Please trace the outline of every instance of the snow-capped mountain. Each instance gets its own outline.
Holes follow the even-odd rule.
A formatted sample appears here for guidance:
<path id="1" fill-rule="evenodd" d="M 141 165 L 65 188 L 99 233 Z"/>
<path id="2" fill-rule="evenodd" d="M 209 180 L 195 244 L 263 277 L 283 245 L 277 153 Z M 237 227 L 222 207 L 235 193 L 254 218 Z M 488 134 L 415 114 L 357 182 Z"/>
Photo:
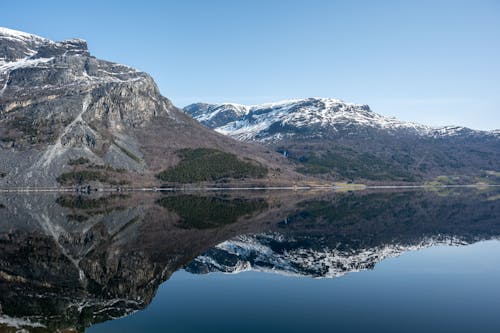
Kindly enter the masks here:
<path id="1" fill-rule="evenodd" d="M 0 168 L 5 175 L 0 181 L 11 184 L 53 185 L 57 176 L 65 172 L 67 161 L 72 158 L 83 157 L 100 164 L 108 163 L 132 171 L 145 171 L 144 154 L 138 148 L 138 142 L 127 128 L 146 128 L 154 117 L 163 117 L 175 122 L 183 117 L 168 100 L 161 95 L 155 83 L 149 75 L 126 66 L 97 59 L 91 56 L 84 40 L 74 39 L 56 42 L 35 35 L 4 28 L 0 28 Z"/>
<path id="2" fill-rule="evenodd" d="M 219 104 L 207 104 L 203 103 L 191 104 L 183 109 L 201 123 L 223 134 L 245 141 L 276 142 L 295 136 L 322 137 L 335 136 L 335 134 L 348 135 L 353 135 L 364 129 L 372 129 L 395 135 L 402 134 L 436 138 L 441 137 L 479 135 L 484 135 L 500 138 L 498 132 L 475 131 L 461 126 L 432 127 L 410 122 L 401 121 L 394 118 L 383 116 L 372 111 L 368 105 L 348 103 L 338 99 L 326 98 L 309 98 L 289 100 L 273 103 L 247 106 L 233 103 Z"/>
<path id="3" fill-rule="evenodd" d="M 86 41 L 79 39 L 71 39 L 60 42 L 54 42 L 38 36 L 5 28 L 0 28 L 0 40 L 2 47 L 0 54 L 0 96 L 5 95 L 6 99 L 11 94 L 27 94 L 34 90 L 42 87 L 46 89 L 64 89 L 66 85 L 86 84 L 86 85 L 127 82 L 136 82 L 143 81 L 150 84 L 152 80 L 148 75 L 127 66 L 98 60 L 90 56 Z M 45 75 L 56 68 L 58 69 L 57 75 L 49 81 Z M 27 73 L 37 72 L 37 76 L 31 78 L 31 80 L 26 80 Z"/>
<path id="4" fill-rule="evenodd" d="M 477 176 L 485 170 L 499 171 L 500 159 L 500 131 L 480 131 L 458 126 L 433 127 L 415 123 L 402 121 L 373 112 L 368 105 L 348 103 L 338 99 L 324 98 L 307 98 L 257 105 L 248 106 L 237 104 L 193 104 L 184 108 L 185 112 L 204 125 L 226 135 L 241 141 L 261 143 L 285 155 L 297 163 L 297 170 L 304 173 L 314 174 L 336 179 L 355 179 L 379 181 L 420 181 L 424 179 L 431 179 L 439 175 L 452 175 L 460 177 Z"/>
<path id="5" fill-rule="evenodd" d="M 0 28 L 0 35 L 2 39 L 2 44 L 3 48 L 0 57 L 0 62 L 10 62 L 25 58 L 36 54 L 39 46 L 50 41 L 37 35 L 36 35 L 1 27 Z"/>

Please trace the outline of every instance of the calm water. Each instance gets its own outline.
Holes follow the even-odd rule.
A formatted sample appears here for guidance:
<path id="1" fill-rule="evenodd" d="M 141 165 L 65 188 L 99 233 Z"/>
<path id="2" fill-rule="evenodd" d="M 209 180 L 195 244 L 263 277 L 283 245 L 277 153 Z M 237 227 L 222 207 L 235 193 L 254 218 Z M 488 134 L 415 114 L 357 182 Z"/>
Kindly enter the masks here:
<path id="1" fill-rule="evenodd" d="M 0 196 L 0 332 L 14 332 L 20 329 L 36 332 L 76 331 L 95 332 L 367 332 L 497 332 L 500 324 L 500 199 L 498 191 L 446 191 L 320 193 L 273 193 L 184 195 L 116 195 L 107 197 L 42 195 Z"/>
<path id="2" fill-rule="evenodd" d="M 404 255 L 381 263 L 373 270 L 350 275 L 334 280 L 289 277 L 266 273 L 248 272 L 235 275 L 216 273 L 204 276 L 192 275 L 184 271 L 179 271 L 166 283 L 161 286 L 156 297 L 146 310 L 122 319 L 94 326 L 89 332 L 281 332 L 366 332 L 370 331 L 393 332 L 498 332 L 500 301 L 500 242 L 492 241 L 461 248 L 438 247 Z"/>

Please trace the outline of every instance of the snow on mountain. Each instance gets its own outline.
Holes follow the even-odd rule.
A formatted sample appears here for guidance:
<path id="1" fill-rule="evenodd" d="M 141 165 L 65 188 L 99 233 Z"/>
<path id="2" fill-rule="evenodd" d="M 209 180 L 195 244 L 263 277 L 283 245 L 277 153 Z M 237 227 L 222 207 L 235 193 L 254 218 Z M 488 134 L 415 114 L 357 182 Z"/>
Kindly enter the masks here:
<path id="1" fill-rule="evenodd" d="M 3 182 L 13 184 L 52 182 L 67 169 L 67 160 L 76 155 L 115 164 L 132 171 L 144 169 L 144 165 L 112 146 L 103 144 L 109 139 L 109 130 L 113 131 L 114 141 L 137 156 L 141 156 L 134 137 L 128 137 L 123 129 L 130 127 L 138 128 L 147 125 L 151 119 L 160 115 L 166 117 L 171 116 L 174 109 L 170 102 L 161 96 L 152 78 L 148 75 L 126 66 L 98 59 L 90 55 L 86 41 L 79 39 L 72 39 L 56 42 L 34 35 L 0 27 L 0 169 L 8 175 L 2 178 Z M 106 125 L 99 129 L 100 124 Z M 97 150 L 103 151 L 97 155 Z"/>
<path id="2" fill-rule="evenodd" d="M 42 37 L 32 34 L 7 28 L 3 27 L 0 27 L 0 38 L 10 38 L 20 40 L 42 40 L 46 41 L 46 39 Z"/>
<path id="3" fill-rule="evenodd" d="M 451 126 L 436 128 L 415 123 L 401 121 L 391 117 L 383 116 L 372 111 L 368 105 L 348 103 L 338 99 L 326 98 L 307 98 L 264 104 L 247 106 L 238 104 L 194 104 L 187 106 L 184 110 L 194 118 L 206 126 L 214 129 L 218 132 L 243 141 L 277 142 L 286 137 L 302 136 L 315 137 L 339 134 L 354 135 L 358 129 L 378 130 L 390 134 L 409 134 L 424 137 L 442 137 L 481 134 L 497 136 L 499 133 L 475 131 L 463 127 Z"/>
<path id="4" fill-rule="evenodd" d="M 339 277 L 354 272 L 371 269 L 379 262 L 387 258 L 397 257 L 404 253 L 438 245 L 449 245 L 456 246 L 470 244 L 456 237 L 444 236 L 439 236 L 423 238 L 420 242 L 413 244 L 387 244 L 379 247 L 356 249 L 340 249 L 324 247 L 320 248 L 312 248 L 308 246 L 301 246 L 296 240 L 288 238 L 280 233 L 263 233 L 251 235 L 243 235 L 219 244 L 194 260 L 186 269 L 191 272 L 196 273 L 221 272 L 234 274 L 246 271 L 253 271 L 268 272 L 290 276 L 307 276 L 317 278 L 330 278 Z M 279 244 L 283 245 L 282 249 Z"/>
<path id="5" fill-rule="evenodd" d="M 63 88 L 70 85 L 83 84 L 105 84 L 113 82 L 120 82 L 145 80 L 146 76 L 131 67 L 98 60 L 90 56 L 86 41 L 77 38 L 56 42 L 31 34 L 0 27 L 0 97 L 8 93 L 9 88 L 13 88 L 12 93 L 19 93 L 20 88 L 32 87 L 35 82 L 23 80 L 29 70 L 38 72 L 37 81 L 43 78 L 47 81 L 48 72 L 57 72 L 57 75 L 51 75 L 52 83 L 37 87 L 45 89 Z"/>
<path id="6" fill-rule="evenodd" d="M 0 65 L 32 56 L 36 54 L 37 50 L 40 45 L 52 42 L 44 38 L 31 34 L 6 28 L 0 26 Z"/>
<path id="7" fill-rule="evenodd" d="M 216 105 L 203 103 L 197 103 L 186 107 L 185 111 L 195 118 L 200 122 L 211 128 L 218 127 L 227 123 L 235 120 L 248 114 L 248 107 L 240 104 L 228 103 L 220 105 Z"/>

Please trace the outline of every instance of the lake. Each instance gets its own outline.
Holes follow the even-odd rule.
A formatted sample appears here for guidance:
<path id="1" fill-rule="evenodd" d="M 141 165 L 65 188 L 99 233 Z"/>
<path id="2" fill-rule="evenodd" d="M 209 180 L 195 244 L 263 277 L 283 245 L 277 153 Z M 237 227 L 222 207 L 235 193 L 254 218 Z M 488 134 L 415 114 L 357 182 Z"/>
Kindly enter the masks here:
<path id="1" fill-rule="evenodd" d="M 347 192 L 305 191 L 277 191 L 185 193 L 125 193 L 81 195 L 63 194 L 1 194 L 0 200 L 0 332 L 189 332 L 361 332 L 372 331 L 395 332 L 497 332 L 500 325 L 500 190 L 490 189 L 368 190 Z"/>

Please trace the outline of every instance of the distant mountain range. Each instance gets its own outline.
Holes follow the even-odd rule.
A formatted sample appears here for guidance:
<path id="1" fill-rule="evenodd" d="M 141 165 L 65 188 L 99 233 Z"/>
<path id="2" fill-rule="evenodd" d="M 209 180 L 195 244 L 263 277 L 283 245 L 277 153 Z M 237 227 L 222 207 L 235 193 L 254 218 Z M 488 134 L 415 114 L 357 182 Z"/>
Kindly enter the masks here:
<path id="1" fill-rule="evenodd" d="M 35 35 L 0 27 L 0 187 L 75 185 L 93 183 L 115 185 L 156 185 L 160 182 L 191 182 L 185 177 L 202 165 L 205 171 L 192 180 L 211 182 L 230 179 L 241 179 L 271 182 L 290 178 L 288 162 L 278 154 L 269 154 L 266 149 L 256 145 L 240 143 L 199 125 L 159 93 L 157 85 L 149 75 L 126 66 L 98 59 L 89 54 L 86 41 L 78 39 L 55 42 Z"/>
<path id="2" fill-rule="evenodd" d="M 242 141 L 258 141 L 264 143 L 285 141 L 286 138 L 299 137 L 303 139 L 310 138 L 324 138 L 354 135 L 358 135 L 373 130 L 396 136 L 413 135 L 422 137 L 441 138 L 464 136 L 500 138 L 500 130 L 494 131 L 478 131 L 458 126 L 432 127 L 410 122 L 400 121 L 394 118 L 385 117 L 372 111 L 368 105 L 348 103 L 338 99 L 326 98 L 308 98 L 304 99 L 289 100 L 273 103 L 248 106 L 234 103 L 216 104 L 196 103 L 183 108 L 187 113 L 204 125 L 214 129 L 218 132 L 235 138 Z"/>
<path id="3" fill-rule="evenodd" d="M 480 131 L 458 126 L 432 127 L 410 122 L 404 122 L 375 113 L 366 105 L 347 103 L 337 99 L 323 98 L 308 98 L 249 106 L 231 103 L 219 104 L 196 103 L 185 107 L 184 111 L 204 125 L 230 137 L 247 142 L 257 142 L 266 145 L 296 161 L 300 171 L 310 174 L 321 175 L 338 179 L 369 180 L 417 181 L 443 175 L 460 177 L 483 174 L 485 170 L 497 170 L 500 163 L 500 131 Z"/>

